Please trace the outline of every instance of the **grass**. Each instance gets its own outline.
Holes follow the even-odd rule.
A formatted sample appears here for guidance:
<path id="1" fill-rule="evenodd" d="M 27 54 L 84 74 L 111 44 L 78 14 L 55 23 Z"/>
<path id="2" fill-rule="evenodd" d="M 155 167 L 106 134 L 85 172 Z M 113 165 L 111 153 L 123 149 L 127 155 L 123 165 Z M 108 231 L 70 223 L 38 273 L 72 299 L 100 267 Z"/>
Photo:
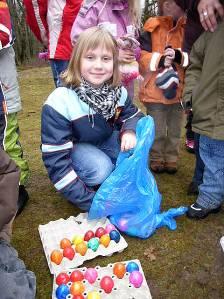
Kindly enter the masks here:
<path id="1" fill-rule="evenodd" d="M 224 258 L 219 243 L 219 239 L 224 233 L 224 215 L 222 211 L 216 215 L 212 215 L 202 221 L 192 221 L 183 216 L 177 219 L 177 230 L 171 232 L 166 228 L 161 228 L 147 240 L 142 240 L 125 236 L 129 246 L 124 252 L 108 257 L 99 257 L 84 264 L 88 266 L 105 265 L 119 261 L 138 258 L 141 262 L 147 280 L 154 298 L 224 298 L 224 286 L 223 281 L 224 267 Z M 14 222 L 14 231 L 12 243 L 25 263 L 27 268 L 35 272 L 37 279 L 37 294 L 36 298 L 43 299 L 51 298 L 53 278 L 50 274 L 44 254 L 38 232 L 38 225 L 47 223 L 52 220 L 56 220 L 60 218 L 67 218 L 72 215 L 77 215 L 80 211 L 65 200 L 56 192 L 49 180 L 41 159 L 40 150 L 40 117 L 42 104 L 53 89 L 53 82 L 49 67 L 22 69 L 19 73 L 21 92 L 23 103 L 23 111 L 19 116 L 22 135 L 21 140 L 24 150 L 24 154 L 29 162 L 31 173 L 28 189 L 30 200 L 25 210 Z M 163 196 L 162 209 L 184 205 L 188 205 L 196 198 L 186 196 L 186 190 L 192 175 L 194 164 L 194 155 L 187 153 L 182 145 L 178 171 L 176 175 L 170 175 L 164 174 L 156 176 L 157 183 Z M 153 253 L 154 259 L 147 253 L 147 249 Z"/>

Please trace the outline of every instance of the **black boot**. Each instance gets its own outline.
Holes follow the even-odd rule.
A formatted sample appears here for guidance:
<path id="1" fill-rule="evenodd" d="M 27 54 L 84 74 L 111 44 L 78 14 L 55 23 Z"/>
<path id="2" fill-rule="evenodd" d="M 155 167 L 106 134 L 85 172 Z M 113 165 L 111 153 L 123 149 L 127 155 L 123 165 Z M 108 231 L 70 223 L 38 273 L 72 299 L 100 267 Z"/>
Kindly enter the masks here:
<path id="1" fill-rule="evenodd" d="M 25 188 L 24 185 L 20 185 L 19 187 L 19 191 L 18 204 L 17 202 L 18 209 L 16 215 L 17 216 L 21 213 L 26 205 L 28 200 L 29 200 L 29 196 L 28 193 Z"/>

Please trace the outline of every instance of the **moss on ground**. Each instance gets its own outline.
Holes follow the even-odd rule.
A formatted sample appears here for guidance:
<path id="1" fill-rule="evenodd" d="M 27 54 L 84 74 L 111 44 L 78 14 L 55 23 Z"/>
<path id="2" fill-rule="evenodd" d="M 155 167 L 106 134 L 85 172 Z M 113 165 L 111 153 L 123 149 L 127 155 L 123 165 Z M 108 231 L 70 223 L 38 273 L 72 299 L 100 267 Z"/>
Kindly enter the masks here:
<path id="1" fill-rule="evenodd" d="M 170 231 L 166 228 L 159 229 L 153 236 L 146 240 L 142 240 L 125 236 L 129 246 L 124 252 L 108 257 L 99 257 L 85 264 L 88 266 L 94 266 L 98 264 L 102 266 L 119 261 L 138 258 L 142 264 L 144 272 L 154 298 L 224 298 L 223 270 L 224 258 L 219 243 L 219 239 L 224 233 L 224 222 L 223 211 L 216 215 L 212 215 L 202 221 L 192 221 L 183 216 L 177 219 L 177 231 Z M 56 193 L 49 180 L 42 162 L 40 152 L 40 116 L 42 104 L 54 87 L 49 67 L 44 67 L 24 70 L 19 71 L 21 92 L 23 103 L 23 111 L 19 116 L 22 135 L 21 140 L 24 150 L 24 155 L 29 161 L 31 175 L 28 189 L 30 200 L 25 210 L 15 221 L 13 238 L 12 243 L 18 251 L 20 256 L 24 261 L 28 269 L 34 271 L 37 277 L 37 299 L 51 299 L 52 285 L 53 280 L 49 271 L 38 232 L 38 225 L 47 223 L 52 220 L 56 220 L 60 218 L 67 218 L 72 215 L 77 215 L 80 211 L 63 199 Z M 161 174 L 156 177 L 163 199 L 162 208 L 166 209 L 177 206 L 190 204 L 195 198 L 186 196 L 187 186 L 191 179 L 194 163 L 194 156 L 186 152 L 182 146 L 178 173 L 174 175 Z M 154 253 L 155 259 L 149 254 L 145 254 L 147 249 Z"/>

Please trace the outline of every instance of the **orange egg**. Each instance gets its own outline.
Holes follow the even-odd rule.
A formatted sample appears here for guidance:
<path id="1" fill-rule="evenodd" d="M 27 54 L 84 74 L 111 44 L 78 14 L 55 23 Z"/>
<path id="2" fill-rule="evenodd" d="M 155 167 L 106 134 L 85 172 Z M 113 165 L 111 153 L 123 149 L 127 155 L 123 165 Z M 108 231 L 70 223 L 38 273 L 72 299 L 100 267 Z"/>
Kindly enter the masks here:
<path id="1" fill-rule="evenodd" d="M 78 281 L 77 281 L 73 283 L 72 284 L 70 289 L 70 293 L 73 295 L 78 295 L 82 294 L 85 290 L 84 284 L 82 282 Z"/>
<path id="2" fill-rule="evenodd" d="M 61 240 L 60 244 L 60 248 L 63 249 L 67 247 L 71 247 L 71 245 L 72 245 L 70 240 L 66 238 L 65 238 Z"/>
<path id="3" fill-rule="evenodd" d="M 58 265 L 60 264 L 63 258 L 63 255 L 61 251 L 59 250 L 53 250 L 50 257 L 51 261 Z"/>
<path id="4" fill-rule="evenodd" d="M 110 242 L 110 236 L 108 234 L 104 234 L 106 235 L 101 236 L 100 240 L 100 244 L 101 244 L 105 247 L 107 248 L 109 246 Z"/>
<path id="5" fill-rule="evenodd" d="M 113 273 L 120 279 L 122 279 L 125 273 L 126 273 L 126 269 L 125 264 L 121 263 L 116 263 L 113 268 Z"/>
<path id="6" fill-rule="evenodd" d="M 78 243 L 75 248 L 76 252 L 83 256 L 86 254 L 87 250 L 87 246 L 85 242 L 84 241 L 79 243 Z"/>

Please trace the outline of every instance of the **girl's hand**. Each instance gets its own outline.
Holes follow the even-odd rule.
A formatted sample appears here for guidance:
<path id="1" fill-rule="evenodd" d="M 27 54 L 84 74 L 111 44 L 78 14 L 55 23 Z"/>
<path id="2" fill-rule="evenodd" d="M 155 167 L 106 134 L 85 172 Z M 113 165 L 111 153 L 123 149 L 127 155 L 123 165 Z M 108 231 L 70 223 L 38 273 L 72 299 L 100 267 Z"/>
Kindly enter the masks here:
<path id="1" fill-rule="evenodd" d="M 135 147 L 136 145 L 137 139 L 136 141 L 136 136 L 135 132 L 134 132 L 131 130 L 127 130 L 122 134 L 121 141 L 121 151 L 127 151 Z"/>
<path id="2" fill-rule="evenodd" d="M 129 63 L 133 61 L 135 61 L 135 54 L 133 50 L 127 49 L 119 49 L 119 57 L 118 57 L 120 62 Z"/>
<path id="3" fill-rule="evenodd" d="M 171 48 L 167 48 L 166 50 L 165 48 L 164 55 L 165 56 L 164 65 L 166 67 L 170 67 L 172 64 L 175 57 L 175 50 Z"/>

